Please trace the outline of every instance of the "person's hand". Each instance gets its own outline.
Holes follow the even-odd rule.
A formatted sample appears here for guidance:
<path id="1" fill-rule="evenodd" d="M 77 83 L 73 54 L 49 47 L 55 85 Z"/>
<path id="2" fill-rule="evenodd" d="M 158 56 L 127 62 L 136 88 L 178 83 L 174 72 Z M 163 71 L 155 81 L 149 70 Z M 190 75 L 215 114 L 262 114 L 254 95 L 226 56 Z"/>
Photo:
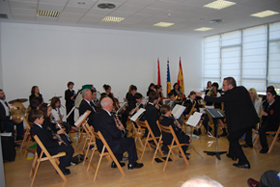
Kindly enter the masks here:
<path id="1" fill-rule="evenodd" d="M 267 113 L 263 111 L 261 111 L 261 115 L 264 116 L 268 116 L 268 113 Z"/>
<path id="2" fill-rule="evenodd" d="M 64 134 L 66 132 L 62 129 L 61 129 L 57 131 L 57 134 Z"/>
<path id="3" fill-rule="evenodd" d="M 201 97 L 202 97 L 202 93 L 200 92 L 196 92 L 196 96 Z"/>

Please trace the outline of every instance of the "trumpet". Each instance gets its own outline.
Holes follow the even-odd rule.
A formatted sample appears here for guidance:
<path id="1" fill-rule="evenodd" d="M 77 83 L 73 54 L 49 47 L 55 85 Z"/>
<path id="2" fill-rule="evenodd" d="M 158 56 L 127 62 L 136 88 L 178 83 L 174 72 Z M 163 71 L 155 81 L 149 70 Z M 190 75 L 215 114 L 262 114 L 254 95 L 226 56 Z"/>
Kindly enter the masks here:
<path id="1" fill-rule="evenodd" d="M 121 122 L 118 117 L 117 113 L 113 112 L 112 114 L 116 123 L 118 129 L 119 128 L 120 130 L 120 128 L 124 129 L 122 131 L 121 129 L 123 137 L 125 137 L 127 133 L 126 130 Z"/>

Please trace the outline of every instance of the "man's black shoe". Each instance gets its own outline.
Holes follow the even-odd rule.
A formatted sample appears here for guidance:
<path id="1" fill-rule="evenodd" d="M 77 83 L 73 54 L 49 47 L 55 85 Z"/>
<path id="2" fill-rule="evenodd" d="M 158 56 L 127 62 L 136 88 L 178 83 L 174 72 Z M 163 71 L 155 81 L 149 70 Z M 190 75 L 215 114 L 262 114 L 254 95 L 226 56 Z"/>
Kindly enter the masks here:
<path id="1" fill-rule="evenodd" d="M 111 167 L 112 168 L 117 168 L 117 166 L 115 162 L 112 162 Z M 125 163 L 119 162 L 119 163 L 121 167 L 125 166 Z"/>
<path id="2" fill-rule="evenodd" d="M 237 157 L 235 156 L 229 155 L 231 154 L 226 154 L 227 157 L 232 159 L 234 161 L 238 160 L 237 159 Z"/>
<path id="3" fill-rule="evenodd" d="M 240 168 L 250 169 L 250 164 L 248 163 L 243 164 L 235 163 L 234 162 L 233 166 Z"/>
<path id="4" fill-rule="evenodd" d="M 65 168 L 63 172 L 64 175 L 70 175 L 71 174 L 70 170 Z"/>
<path id="5" fill-rule="evenodd" d="M 142 168 L 144 165 L 143 163 L 138 163 L 136 162 L 134 163 L 130 164 L 132 163 L 128 164 L 128 169 Z"/>
<path id="6" fill-rule="evenodd" d="M 241 145 L 241 147 L 248 148 L 248 147 L 253 148 L 253 145 L 251 144 L 244 143 L 246 144 Z"/>
<path id="7" fill-rule="evenodd" d="M 260 151 L 260 153 L 264 154 L 268 152 L 268 148 L 262 148 Z"/>

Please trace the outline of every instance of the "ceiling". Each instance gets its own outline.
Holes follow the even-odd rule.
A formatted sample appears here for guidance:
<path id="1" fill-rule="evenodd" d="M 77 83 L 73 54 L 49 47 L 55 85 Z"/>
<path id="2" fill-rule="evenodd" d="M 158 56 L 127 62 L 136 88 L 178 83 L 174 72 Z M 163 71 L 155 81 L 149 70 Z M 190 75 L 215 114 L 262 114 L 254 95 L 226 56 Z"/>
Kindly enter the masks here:
<path id="1" fill-rule="evenodd" d="M 265 18 L 261 18 L 251 17 L 250 14 L 266 10 L 280 11 L 280 0 L 230 0 L 236 3 L 236 5 L 220 10 L 218 10 L 202 7 L 215 0 L 0 0 L 0 14 L 7 14 L 8 18 L 1 18 L 0 21 L 9 22 L 17 22 L 41 24 L 64 25 L 100 28 L 128 30 L 155 32 L 165 32 L 179 34 L 197 34 L 205 36 L 257 25 L 271 22 L 280 21 L 280 14 Z M 36 16 L 36 9 L 45 10 L 56 10 L 62 12 L 58 18 L 43 17 Z M 126 19 L 119 23 L 105 23 L 100 20 L 106 16 L 118 16 L 123 17 Z M 156 27 L 152 25 L 163 21 L 176 23 L 173 26 L 165 28 Z M 113 9 L 101 9 L 96 6 L 101 3 L 112 3 L 117 6 Z M 206 32 L 198 32 L 193 30 L 200 27 L 210 27 L 214 29 Z M 222 23 L 209 23 L 213 19 L 223 19 Z"/>

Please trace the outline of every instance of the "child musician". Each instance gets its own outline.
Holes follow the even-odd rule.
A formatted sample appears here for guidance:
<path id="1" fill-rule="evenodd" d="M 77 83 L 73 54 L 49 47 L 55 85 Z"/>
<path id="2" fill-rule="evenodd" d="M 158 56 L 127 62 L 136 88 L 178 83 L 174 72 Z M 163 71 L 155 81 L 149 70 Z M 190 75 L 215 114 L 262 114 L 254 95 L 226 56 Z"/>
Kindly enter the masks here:
<path id="1" fill-rule="evenodd" d="M 46 148 L 48 152 L 52 155 L 58 154 L 60 152 L 66 152 L 66 156 L 62 157 L 61 156 L 59 160 L 60 162 L 59 167 L 65 175 L 69 175 L 71 173 L 69 169 L 65 168 L 70 165 L 71 161 L 74 151 L 73 147 L 66 144 L 61 141 L 56 140 L 58 139 L 53 139 L 53 137 L 49 131 L 48 131 L 42 127 L 42 125 L 44 121 L 44 114 L 42 111 L 38 110 L 32 110 L 29 115 L 29 120 L 34 124 L 32 127 L 30 133 L 33 138 L 36 134 Z M 38 147 L 37 152 L 39 156 L 42 150 Z"/>
<path id="2" fill-rule="evenodd" d="M 182 131 L 181 126 L 179 123 L 180 122 L 175 121 L 174 117 L 172 117 L 170 106 L 166 105 L 162 105 L 161 109 L 160 110 L 161 115 L 160 120 L 160 124 L 164 126 L 168 126 L 171 125 L 180 143 L 184 143 L 189 144 L 191 140 L 191 138 Z M 168 133 L 162 132 L 162 136 L 164 144 L 166 145 L 170 145 L 173 138 L 171 137 L 173 136 Z M 186 146 L 182 146 L 182 148 L 187 157 L 187 155 L 189 155 L 190 154 L 186 152 L 188 148 L 187 144 Z"/>

